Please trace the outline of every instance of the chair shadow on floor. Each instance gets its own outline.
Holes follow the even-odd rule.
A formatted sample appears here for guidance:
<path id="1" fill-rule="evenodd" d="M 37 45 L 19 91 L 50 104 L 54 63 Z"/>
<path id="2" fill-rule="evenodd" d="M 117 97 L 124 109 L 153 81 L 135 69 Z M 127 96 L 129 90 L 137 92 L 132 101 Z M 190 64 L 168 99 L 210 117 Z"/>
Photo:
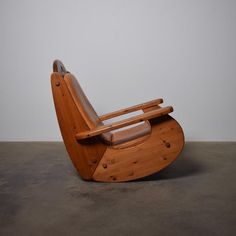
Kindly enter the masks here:
<path id="1" fill-rule="evenodd" d="M 143 178 L 132 181 L 133 182 L 151 181 L 160 180 L 174 179 L 178 178 L 182 178 L 190 176 L 202 174 L 202 173 L 206 172 L 206 167 L 204 165 L 195 159 L 190 154 L 188 157 L 187 153 L 184 153 L 179 156 L 176 161 L 174 161 L 171 165 L 157 173 L 147 176 Z"/>

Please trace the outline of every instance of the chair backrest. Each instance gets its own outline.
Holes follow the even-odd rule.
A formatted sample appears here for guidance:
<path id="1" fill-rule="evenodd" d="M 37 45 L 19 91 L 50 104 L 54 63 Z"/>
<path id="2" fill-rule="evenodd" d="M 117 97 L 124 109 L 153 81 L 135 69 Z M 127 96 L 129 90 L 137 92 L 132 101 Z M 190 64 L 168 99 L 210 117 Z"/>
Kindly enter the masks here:
<path id="1" fill-rule="evenodd" d="M 68 73 L 66 75 L 65 73 L 64 79 L 70 92 L 72 97 L 74 101 L 84 120 L 90 129 L 91 129 L 97 126 L 100 121 L 98 116 L 88 99 L 84 93 L 80 85 L 77 80 L 72 74 Z"/>
<path id="2" fill-rule="evenodd" d="M 99 137 L 89 139 L 79 143 L 74 136 L 79 132 L 92 129 L 98 125 L 100 121 L 98 116 L 83 91 L 75 77 L 71 73 L 67 72 L 64 66 L 60 61 L 56 60 L 53 65 L 53 72 L 51 79 L 52 89 L 55 107 L 60 128 L 65 145 L 72 161 L 82 177 L 85 179 L 90 179 L 94 172 L 98 163 L 106 149 L 106 146 L 101 141 Z"/>
<path id="3" fill-rule="evenodd" d="M 72 74 L 67 71 L 66 70 L 65 66 L 59 60 L 55 60 L 53 64 L 53 71 L 55 72 L 59 72 L 64 79 L 71 95 L 74 101 L 84 120 L 90 129 L 91 129 L 97 126 L 101 121 L 100 121 L 98 116 L 91 104 L 86 96 L 77 80 Z"/>

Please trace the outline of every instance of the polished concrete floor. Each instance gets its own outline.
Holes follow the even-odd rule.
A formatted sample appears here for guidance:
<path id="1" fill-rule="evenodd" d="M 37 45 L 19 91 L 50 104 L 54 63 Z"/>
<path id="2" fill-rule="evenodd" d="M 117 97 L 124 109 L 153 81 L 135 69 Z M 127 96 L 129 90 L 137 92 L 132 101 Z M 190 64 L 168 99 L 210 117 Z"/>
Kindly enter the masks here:
<path id="1" fill-rule="evenodd" d="M 0 143 L 0 235 L 77 235 L 81 236 L 88 235 L 114 236 L 139 235 L 162 235 L 166 236 L 205 235 L 209 236 L 214 235 L 236 235 L 236 143 L 187 143 L 183 152 L 175 163 L 161 172 L 145 179 L 132 182 L 115 184 L 99 183 L 82 181 L 71 164 L 66 153 L 63 143 Z"/>

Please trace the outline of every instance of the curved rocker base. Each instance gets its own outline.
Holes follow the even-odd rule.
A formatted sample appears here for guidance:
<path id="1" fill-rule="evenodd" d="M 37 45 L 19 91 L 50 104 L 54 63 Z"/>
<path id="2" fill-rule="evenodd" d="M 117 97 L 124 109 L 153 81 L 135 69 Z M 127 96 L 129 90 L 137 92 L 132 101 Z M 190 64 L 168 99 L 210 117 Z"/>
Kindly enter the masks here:
<path id="1" fill-rule="evenodd" d="M 175 119 L 168 115 L 167 116 L 154 119 L 150 121 L 152 129 L 151 134 L 146 136 L 145 140 L 139 144 L 134 146 L 130 146 L 126 148 L 119 147 L 108 147 L 97 167 L 93 175 L 93 180 L 103 182 L 119 182 L 128 181 L 144 177 L 155 173 L 168 166 L 175 160 L 182 150 L 184 145 L 184 135 L 181 127 Z"/>

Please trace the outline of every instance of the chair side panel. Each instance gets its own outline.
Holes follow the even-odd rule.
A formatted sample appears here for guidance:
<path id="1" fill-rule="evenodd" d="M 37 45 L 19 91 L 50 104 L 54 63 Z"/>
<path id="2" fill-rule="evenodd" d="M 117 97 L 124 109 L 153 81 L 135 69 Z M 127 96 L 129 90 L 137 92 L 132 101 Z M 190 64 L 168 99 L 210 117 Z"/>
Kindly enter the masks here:
<path id="1" fill-rule="evenodd" d="M 54 72 L 51 77 L 51 82 L 54 101 L 57 117 L 63 139 L 64 142 L 72 162 L 76 168 L 79 172 L 82 178 L 90 180 L 96 168 L 106 149 L 106 146 L 100 142 L 99 138 L 89 139 L 82 143 L 77 141 L 75 137 L 75 134 L 82 131 L 89 130 L 89 128 L 82 116 L 73 100 L 64 80 L 58 72 Z"/>

